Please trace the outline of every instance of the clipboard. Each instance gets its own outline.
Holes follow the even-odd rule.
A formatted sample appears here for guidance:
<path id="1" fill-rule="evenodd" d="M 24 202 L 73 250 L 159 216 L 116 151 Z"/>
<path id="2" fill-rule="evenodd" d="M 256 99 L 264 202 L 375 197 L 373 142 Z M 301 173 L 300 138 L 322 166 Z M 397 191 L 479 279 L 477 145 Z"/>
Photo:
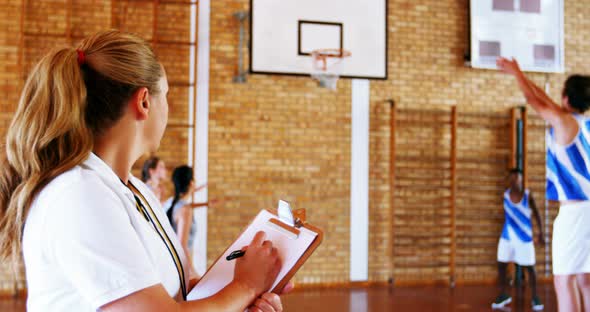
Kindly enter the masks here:
<path id="1" fill-rule="evenodd" d="M 187 300 L 197 300 L 212 296 L 229 284 L 233 279 L 235 265 L 236 261 L 227 261 L 226 257 L 232 252 L 250 244 L 255 234 L 259 231 L 266 231 L 268 241 L 269 239 L 277 249 L 283 265 L 277 279 L 271 288 L 271 292 L 279 294 L 296 273 L 322 242 L 324 235 L 322 230 L 306 222 L 306 214 L 304 209 L 293 210 L 294 226 L 291 226 L 280 219 L 275 213 L 268 210 L 261 210 L 258 214 L 240 234 L 236 240 L 221 254 L 187 296 Z"/>

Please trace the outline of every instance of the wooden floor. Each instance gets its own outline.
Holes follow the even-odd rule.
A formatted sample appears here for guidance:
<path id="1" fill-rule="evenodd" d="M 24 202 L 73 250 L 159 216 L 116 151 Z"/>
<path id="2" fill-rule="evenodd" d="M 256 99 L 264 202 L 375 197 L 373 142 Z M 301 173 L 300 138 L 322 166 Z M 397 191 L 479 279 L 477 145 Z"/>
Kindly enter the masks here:
<path id="1" fill-rule="evenodd" d="M 453 290 L 446 287 L 407 287 L 389 288 L 385 287 L 362 289 L 308 289 L 296 291 L 283 297 L 285 311 L 320 312 L 369 312 L 398 311 L 407 312 L 416 311 L 420 312 L 441 311 L 492 311 L 491 304 L 497 294 L 495 287 L 491 286 L 459 286 Z M 555 297 L 552 284 L 539 285 L 539 293 L 545 305 L 545 311 L 557 311 Z M 526 289 L 524 295 L 518 295 L 517 291 L 513 291 L 513 302 L 510 308 L 503 311 L 531 311 L 530 304 L 530 295 Z M 0 312 L 25 312 L 25 305 L 24 300 L 0 300 Z"/>
<path id="2" fill-rule="evenodd" d="M 447 287 L 412 287 L 353 289 L 337 289 L 307 290 L 284 296 L 283 300 L 286 311 L 318 312 L 323 311 L 361 312 L 410 311 L 424 312 L 435 311 L 492 311 L 491 304 L 498 294 L 495 286 L 459 286 L 453 290 Z M 530 305 L 530 292 L 525 289 L 525 294 L 518 294 L 516 289 L 513 293 L 513 302 L 509 309 L 503 311 L 532 311 Z M 539 285 L 539 293 L 545 306 L 545 311 L 557 311 L 555 296 L 552 285 L 548 284 Z"/>

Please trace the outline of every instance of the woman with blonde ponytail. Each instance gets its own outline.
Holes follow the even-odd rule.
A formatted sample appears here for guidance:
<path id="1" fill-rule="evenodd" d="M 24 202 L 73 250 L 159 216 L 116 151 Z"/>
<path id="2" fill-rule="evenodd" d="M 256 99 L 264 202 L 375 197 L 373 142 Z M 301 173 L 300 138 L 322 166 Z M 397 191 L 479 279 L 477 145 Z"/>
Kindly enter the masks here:
<path id="1" fill-rule="evenodd" d="M 248 254 L 237 261 L 233 282 L 214 296 L 199 301 L 186 301 L 186 295 L 197 281 L 189 273 L 186 255 L 161 209 L 158 201 L 145 185 L 129 173 L 132 165 L 143 154 L 157 150 L 167 122 L 168 108 L 166 97 L 168 86 L 165 71 L 147 43 L 135 36 L 117 31 L 107 31 L 98 33 L 82 41 L 78 47 L 53 50 L 40 60 L 28 77 L 7 135 L 5 149 L 1 152 L 0 189 L 0 261 L 15 264 L 24 259 L 28 290 L 27 311 L 211 311 L 282 311 L 281 302 L 278 296 L 267 293 L 281 267 L 276 251 L 261 232 L 248 247 Z"/>

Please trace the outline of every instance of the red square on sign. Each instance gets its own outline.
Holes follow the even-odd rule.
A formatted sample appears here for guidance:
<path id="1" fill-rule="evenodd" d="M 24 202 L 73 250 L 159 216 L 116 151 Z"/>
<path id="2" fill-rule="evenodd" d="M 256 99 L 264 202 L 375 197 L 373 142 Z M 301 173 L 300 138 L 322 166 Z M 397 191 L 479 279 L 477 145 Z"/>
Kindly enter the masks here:
<path id="1" fill-rule="evenodd" d="M 514 11 L 515 9 L 514 4 L 514 0 L 493 0 L 493 10 L 496 11 Z"/>
<path id="2" fill-rule="evenodd" d="M 541 13 L 541 0 L 521 0 L 520 6 L 520 10 L 521 12 L 532 13 Z"/>

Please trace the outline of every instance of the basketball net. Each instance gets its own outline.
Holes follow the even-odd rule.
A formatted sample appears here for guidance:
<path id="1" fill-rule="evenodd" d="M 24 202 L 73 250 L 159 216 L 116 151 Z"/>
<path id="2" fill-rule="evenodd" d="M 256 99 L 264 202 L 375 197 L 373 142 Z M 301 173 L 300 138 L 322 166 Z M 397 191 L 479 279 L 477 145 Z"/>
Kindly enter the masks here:
<path id="1" fill-rule="evenodd" d="M 327 88 L 333 90 L 337 89 L 337 83 L 339 79 L 341 70 L 342 62 L 345 58 L 350 56 L 351 52 L 341 49 L 321 49 L 312 51 L 311 56 L 312 54 L 313 69 L 311 76 L 313 79 L 318 81 L 318 85 L 323 88 Z"/>

